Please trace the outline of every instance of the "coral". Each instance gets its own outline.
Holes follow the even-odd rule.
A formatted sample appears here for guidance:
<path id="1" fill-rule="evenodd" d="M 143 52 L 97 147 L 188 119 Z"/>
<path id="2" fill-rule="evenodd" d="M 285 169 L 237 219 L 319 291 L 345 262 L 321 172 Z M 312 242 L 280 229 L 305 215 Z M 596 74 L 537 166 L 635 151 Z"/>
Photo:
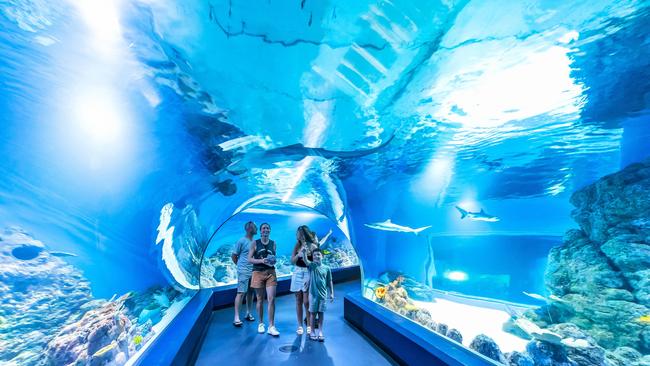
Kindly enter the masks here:
<path id="1" fill-rule="evenodd" d="M 409 296 L 408 292 L 404 287 L 404 283 L 410 282 L 405 276 L 398 276 L 387 285 L 383 285 L 375 281 L 371 281 L 375 286 L 371 293 L 379 303 L 391 310 L 412 320 L 430 330 L 434 331 L 455 341 L 462 344 L 463 336 L 457 329 L 448 329 L 448 325 L 441 323 L 437 323 L 433 320 L 431 315 L 428 310 L 418 307 Z"/>
<path id="2" fill-rule="evenodd" d="M 167 310 L 177 302 L 185 298 L 184 294 L 170 287 L 154 287 L 140 293 L 131 292 L 111 301 L 96 301 L 99 305 L 87 311 L 80 319 L 65 326 L 48 345 L 45 351 L 48 362 L 53 365 L 66 364 L 115 365 L 123 364 L 127 360 L 150 339 L 155 336 L 152 326 L 161 320 Z"/>
<path id="3" fill-rule="evenodd" d="M 45 353 L 49 364 L 54 365 L 80 364 L 103 365 L 114 359 L 122 352 L 127 359 L 134 349 L 129 349 L 129 333 L 135 330 L 131 322 L 122 309 L 122 301 L 117 302 L 107 302 L 100 307 L 86 312 L 81 319 L 64 327 L 48 345 Z"/>
<path id="4" fill-rule="evenodd" d="M 358 258 L 353 248 L 348 245 L 348 247 L 339 247 L 331 249 L 329 253 L 325 255 L 323 259 L 323 263 L 327 265 L 331 268 L 340 268 L 353 266 L 358 265 Z"/>
<path id="5" fill-rule="evenodd" d="M 375 290 L 375 295 L 377 298 L 378 299 L 383 299 L 386 293 L 386 287 L 377 287 Z"/>

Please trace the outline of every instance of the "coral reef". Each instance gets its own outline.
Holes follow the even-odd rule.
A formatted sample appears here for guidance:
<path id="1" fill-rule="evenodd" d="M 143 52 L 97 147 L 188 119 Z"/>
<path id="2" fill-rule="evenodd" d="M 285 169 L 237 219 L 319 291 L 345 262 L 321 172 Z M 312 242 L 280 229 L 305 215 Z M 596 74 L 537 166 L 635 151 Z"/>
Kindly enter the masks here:
<path id="1" fill-rule="evenodd" d="M 323 259 L 323 263 L 327 265 L 331 268 L 340 268 L 353 266 L 358 265 L 359 261 L 357 255 L 352 247 L 339 247 L 332 249 L 330 253 L 326 254 Z"/>
<path id="2" fill-rule="evenodd" d="M 10 365 L 122 365 L 150 340 L 156 333 L 156 327 L 174 305 L 184 303 L 189 296 L 171 287 L 155 287 L 142 292 L 131 292 L 117 299 L 105 300 L 92 298 L 89 283 L 76 268 L 49 251 L 45 245 L 17 227 L 2 231 L 0 235 L 0 308 L 0 359 Z"/>
<path id="3" fill-rule="evenodd" d="M 643 163 L 633 164 L 619 172 L 605 177 L 573 194 L 571 201 L 576 207 L 572 215 L 581 228 L 568 231 L 564 238 L 563 245 L 552 249 L 549 255 L 545 279 L 548 289 L 557 297 L 558 301 L 551 301 L 533 314 L 526 315 L 543 327 L 561 323 L 572 323 L 592 339 L 599 346 L 611 351 L 624 347 L 631 347 L 644 354 L 650 354 L 650 323 L 643 321 L 643 316 L 650 314 L 650 159 Z M 592 354 L 581 356 L 570 354 L 586 364 L 596 364 L 603 358 L 599 349 Z M 609 356 L 614 360 L 619 356 Z"/>
<path id="4" fill-rule="evenodd" d="M 79 320 L 65 326 L 48 345 L 45 353 L 49 364 L 56 365 L 66 364 L 91 365 L 120 365 L 130 358 L 150 339 L 155 336 L 154 325 L 160 322 L 167 312 L 176 301 L 181 301 L 183 294 L 170 287 L 153 288 L 141 293 L 131 292 L 113 301 L 99 301 L 99 306 L 86 312 Z"/>
<path id="5" fill-rule="evenodd" d="M 504 354 L 496 342 L 490 337 L 484 334 L 477 335 L 467 346 L 485 356 L 509 366 L 536 366 L 540 365 L 559 366 L 646 366 L 650 356 L 644 356 L 634 348 L 620 347 L 612 351 L 601 347 L 593 336 L 573 323 L 561 323 L 549 325 L 544 330 L 524 317 L 513 316 L 508 323 L 504 324 L 504 328 L 525 338 L 530 340 L 522 352 L 511 352 Z M 394 312 L 406 317 L 428 329 L 443 335 L 463 345 L 463 337 L 458 329 L 451 329 L 445 324 L 434 321 L 429 311 L 418 307 L 409 295 L 407 284 L 412 284 L 414 280 L 395 273 L 388 273 L 381 276 L 382 279 L 395 278 L 387 284 L 376 280 L 368 280 L 365 286 L 365 296 Z"/>
<path id="6" fill-rule="evenodd" d="M 89 284 L 79 271 L 59 258 L 50 254 L 45 245 L 17 227 L 2 231 L 0 235 L 0 298 L 2 302 L 0 309 L 0 359 L 18 365 L 27 365 L 34 364 L 42 358 L 42 353 L 48 343 L 73 314 L 80 313 L 87 309 L 92 299 Z"/>
<path id="7" fill-rule="evenodd" d="M 391 310 L 412 320 L 430 330 L 434 331 L 455 341 L 461 343 L 463 338 L 461 333 L 455 329 L 449 329 L 446 324 L 435 322 L 428 310 L 421 308 L 414 304 L 413 300 L 410 298 L 404 283 L 412 280 L 398 274 L 395 279 L 386 285 L 378 283 L 374 283 L 373 295 L 373 300 L 381 304 Z"/>

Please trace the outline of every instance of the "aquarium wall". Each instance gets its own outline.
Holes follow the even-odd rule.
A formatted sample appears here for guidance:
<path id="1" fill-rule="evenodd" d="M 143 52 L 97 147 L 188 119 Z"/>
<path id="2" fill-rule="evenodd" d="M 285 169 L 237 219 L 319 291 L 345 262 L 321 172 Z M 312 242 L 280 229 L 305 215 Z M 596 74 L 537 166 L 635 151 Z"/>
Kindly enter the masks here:
<path id="1" fill-rule="evenodd" d="M 335 268 L 361 264 L 365 297 L 431 331 L 500 362 L 514 364 L 642 365 L 650 362 L 648 184 L 650 77 L 649 4 L 645 1 L 419 1 L 274 1 L 70 0 L 54 2 L 8 0 L 0 3 L 0 271 L 0 360 L 9 364 L 130 364 L 150 345 L 198 290 L 230 285 L 235 279 L 229 255 L 246 221 L 269 222 L 281 256 L 279 272 L 285 276 L 297 226 L 307 224 L 322 239 L 326 263 Z"/>
<path id="2" fill-rule="evenodd" d="M 648 4 L 641 2 L 600 2 L 578 3 L 469 1 L 456 8 L 447 3 L 449 14 L 443 21 L 427 20 L 441 33 L 431 39 L 423 59 L 411 59 L 402 83 L 382 93 L 372 104 L 384 130 L 396 135 L 385 151 L 362 160 L 346 161 L 343 167 L 355 245 L 364 270 L 363 296 L 439 335 L 445 336 L 499 363 L 514 365 L 641 365 L 649 361 L 647 283 L 649 250 L 647 234 L 650 146 L 646 142 L 650 132 L 648 68 L 649 36 L 644 29 L 650 18 Z M 386 17 L 399 7 L 396 3 L 377 6 Z M 391 29 L 403 31 L 401 18 L 394 18 Z M 403 44 L 405 55 L 412 47 Z"/>

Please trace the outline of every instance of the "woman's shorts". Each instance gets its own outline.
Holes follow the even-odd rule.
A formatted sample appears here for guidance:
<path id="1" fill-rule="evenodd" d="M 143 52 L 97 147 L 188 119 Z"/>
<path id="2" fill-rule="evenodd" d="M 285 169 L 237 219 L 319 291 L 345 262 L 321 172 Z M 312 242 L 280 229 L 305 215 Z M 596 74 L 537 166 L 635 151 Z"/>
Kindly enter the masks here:
<path id="1" fill-rule="evenodd" d="M 269 287 L 277 286 L 277 280 L 275 268 L 265 269 L 267 270 L 257 271 L 253 271 L 251 282 L 251 287 L 258 289 Z"/>
<path id="2" fill-rule="evenodd" d="M 247 273 L 238 273 L 238 281 L 237 292 L 240 293 L 246 293 L 248 290 L 250 286 L 251 282 L 251 273 L 249 272 Z"/>
<path id="3" fill-rule="evenodd" d="M 290 292 L 308 292 L 309 286 L 310 276 L 308 268 L 302 267 L 294 266 L 293 272 L 292 274 Z"/>

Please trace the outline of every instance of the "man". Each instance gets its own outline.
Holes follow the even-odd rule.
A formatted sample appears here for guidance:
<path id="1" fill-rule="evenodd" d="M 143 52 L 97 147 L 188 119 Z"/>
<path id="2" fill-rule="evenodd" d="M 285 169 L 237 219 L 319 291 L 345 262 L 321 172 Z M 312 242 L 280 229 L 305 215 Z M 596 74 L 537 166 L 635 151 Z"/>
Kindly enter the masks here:
<path id="1" fill-rule="evenodd" d="M 274 320 L 275 306 L 275 299 L 277 283 L 277 278 L 274 265 L 276 261 L 276 243 L 269 239 L 271 228 L 268 223 L 260 224 L 261 238 L 254 241 L 251 245 L 248 257 L 248 261 L 253 264 L 253 272 L 251 282 L 251 286 L 256 290 L 257 304 L 257 310 L 259 318 L 258 333 L 265 333 L 265 327 L 263 317 L 263 308 L 264 294 L 266 293 L 268 304 L 269 323 L 268 334 L 274 336 L 279 336 L 279 333 L 275 326 Z"/>
<path id="2" fill-rule="evenodd" d="M 251 313 L 252 302 L 253 298 L 253 290 L 250 286 L 253 265 L 248 262 L 248 258 L 249 250 L 253 242 L 253 238 L 257 233 L 257 228 L 254 222 L 250 221 L 245 224 L 245 236 L 239 239 L 235 245 L 232 255 L 232 260 L 237 266 L 238 287 L 234 305 L 235 313 L 233 325 L 237 327 L 241 327 L 242 323 L 239 316 L 243 299 L 246 297 L 246 305 L 247 311 L 245 319 L 251 322 L 255 320 Z"/>

